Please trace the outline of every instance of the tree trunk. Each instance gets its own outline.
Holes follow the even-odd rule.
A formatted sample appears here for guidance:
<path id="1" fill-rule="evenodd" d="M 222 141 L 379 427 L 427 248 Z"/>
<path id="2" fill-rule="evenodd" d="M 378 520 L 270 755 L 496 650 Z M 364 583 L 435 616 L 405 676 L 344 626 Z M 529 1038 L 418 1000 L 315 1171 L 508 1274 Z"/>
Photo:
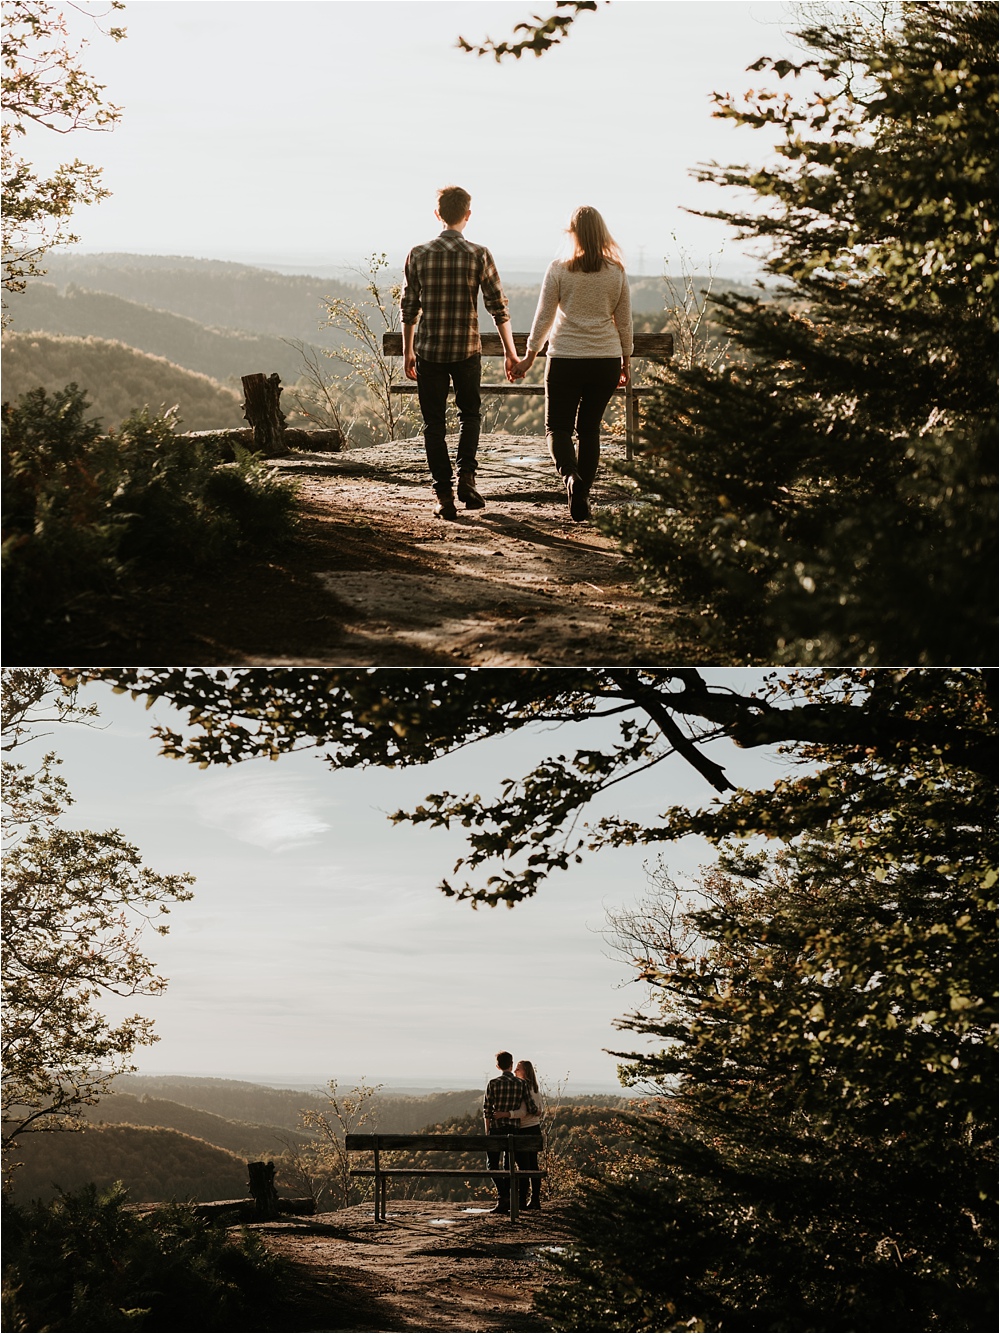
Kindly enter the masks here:
<path id="1" fill-rule="evenodd" d="M 276 372 L 267 377 L 262 372 L 241 377 L 245 397 L 244 415 L 253 430 L 253 449 L 265 457 L 278 457 L 288 452 L 284 437 L 284 416 L 279 407 L 281 388 L 280 378 Z"/>
<path id="2" fill-rule="evenodd" d="M 278 1198 L 275 1186 L 275 1168 L 273 1162 L 247 1162 L 249 1191 L 255 1202 L 255 1215 L 262 1220 L 276 1219 L 278 1213 Z"/>

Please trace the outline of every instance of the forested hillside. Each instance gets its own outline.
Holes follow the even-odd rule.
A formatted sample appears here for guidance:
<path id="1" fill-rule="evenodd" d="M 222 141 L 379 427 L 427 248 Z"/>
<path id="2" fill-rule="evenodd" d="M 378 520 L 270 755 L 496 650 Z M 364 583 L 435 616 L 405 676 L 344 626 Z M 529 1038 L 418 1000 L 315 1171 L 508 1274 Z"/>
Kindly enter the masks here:
<path id="1" fill-rule="evenodd" d="M 165 1107 L 181 1107 L 209 1113 L 227 1122 L 237 1122 L 271 1130 L 297 1129 L 301 1110 L 308 1108 L 324 1110 L 329 1103 L 321 1086 L 309 1091 L 272 1087 L 249 1082 L 205 1077 L 121 1075 L 115 1080 L 112 1101 L 120 1095 L 131 1095 L 135 1100 Z M 451 1118 L 480 1114 L 484 1090 L 476 1089 L 437 1091 L 417 1096 L 396 1095 L 390 1091 L 374 1096 L 370 1105 L 374 1118 L 370 1127 L 386 1133 L 412 1133 Z M 630 1099 L 613 1095 L 589 1094 L 554 1098 L 562 1106 L 619 1109 L 628 1104 Z M 110 1101 L 105 1098 L 94 1111 L 95 1119 L 105 1119 L 102 1110 Z M 178 1120 L 157 1122 L 187 1129 Z M 209 1137 L 203 1129 L 190 1131 Z M 341 1085 L 340 1093 L 349 1092 L 347 1086 Z"/>
<path id="2" fill-rule="evenodd" d="M 84 1109 L 88 1119 L 94 1124 L 143 1126 L 169 1129 L 189 1135 L 248 1159 L 272 1156 L 295 1144 L 308 1142 L 312 1136 L 290 1127 L 268 1125 L 227 1118 L 186 1106 L 169 1100 L 118 1093 L 103 1097 L 97 1106 Z"/>
<path id="3" fill-rule="evenodd" d="M 201 1077 L 121 1075 L 114 1080 L 114 1091 L 166 1100 L 228 1119 L 285 1128 L 297 1128 L 300 1109 L 310 1106 L 321 1106 L 325 1103 L 320 1093 L 270 1087 L 249 1082 Z"/>
<path id="4" fill-rule="evenodd" d="M 247 1173 L 243 1157 L 174 1130 L 127 1126 L 94 1126 L 83 1132 L 56 1132 L 22 1137 L 18 1156 L 22 1165 L 13 1175 L 12 1198 L 17 1202 L 54 1199 L 61 1190 L 74 1190 L 90 1181 L 104 1189 L 122 1180 L 134 1202 L 181 1200 L 240 1199 L 247 1194 Z"/>
<path id="5" fill-rule="evenodd" d="M 91 1181 L 102 1187 L 122 1180 L 133 1201 L 242 1198 L 246 1190 L 246 1161 L 275 1160 L 279 1194 L 296 1196 L 323 1189 L 323 1166 L 302 1170 L 324 1149 L 313 1133 L 299 1129 L 302 1108 L 331 1112 L 326 1096 L 235 1081 L 191 1078 L 123 1076 L 116 1081 L 119 1089 L 86 1111 L 90 1125 L 84 1132 L 25 1135 L 19 1157 L 24 1166 L 15 1173 L 15 1200 L 46 1199 Z M 554 1099 L 546 1112 L 550 1190 L 564 1190 L 611 1154 L 620 1157 L 627 1149 L 628 1133 L 620 1116 L 631 1100 L 610 1096 L 588 1095 Z M 443 1091 L 417 1097 L 375 1097 L 366 1106 L 371 1115 L 362 1128 L 385 1133 L 481 1133 L 481 1090 Z M 490 1182 L 432 1178 L 418 1181 L 406 1193 L 411 1198 L 441 1199 L 486 1198 Z M 475 1157 L 434 1155 L 434 1166 L 481 1167 Z M 409 1152 L 398 1157 L 400 1165 L 426 1165 L 428 1156 Z M 168 1098 L 138 1092 L 144 1085 L 172 1095 Z M 195 1105 L 207 1103 L 239 1115 L 227 1115 Z M 120 1092 L 122 1084 L 131 1084 L 135 1092 Z M 329 1123 L 341 1134 L 336 1116 Z"/>
<path id="6" fill-rule="evenodd" d="M 299 340 L 319 346 L 337 346 L 339 340 L 333 331 L 321 329 L 327 298 L 359 299 L 364 295 L 361 272 L 355 284 L 316 276 L 282 274 L 272 270 L 220 261 L 168 256 L 109 254 L 86 256 L 54 251 L 46 259 L 46 283 L 55 286 L 61 295 L 70 286 L 117 296 L 141 305 L 187 317 L 209 327 Z M 529 330 L 540 290 L 541 272 L 536 282 L 525 282 L 523 273 L 506 282 L 501 271 L 514 329 Z M 630 276 L 633 311 L 654 314 L 664 308 L 665 286 L 661 275 Z M 727 280 L 715 284 L 716 290 L 750 291 L 750 287 Z M 385 272 L 383 284 L 387 290 L 401 279 L 401 273 Z M 700 289 L 709 284 L 708 276 L 695 276 L 691 282 Z M 11 302 L 16 313 L 19 297 Z M 486 317 L 485 326 L 492 328 L 492 320 Z"/>
<path id="7" fill-rule="evenodd" d="M 70 284 L 182 315 L 207 326 L 321 343 L 328 341 L 317 329 L 324 316 L 325 297 L 359 297 L 360 277 L 356 285 L 327 278 L 292 275 L 235 263 L 170 256 L 149 256 L 122 254 L 76 255 L 55 251 L 46 256 L 46 281 L 62 290 Z"/>
<path id="8" fill-rule="evenodd" d="M 301 1110 L 308 1108 L 324 1109 L 328 1104 L 322 1088 L 309 1091 L 277 1088 L 241 1081 L 191 1077 L 125 1075 L 115 1081 L 116 1094 L 131 1094 L 138 1098 L 165 1100 L 163 1105 L 178 1105 L 212 1114 L 227 1121 L 250 1123 L 284 1130 L 298 1128 Z M 377 1120 L 372 1126 L 388 1133 L 411 1133 L 432 1122 L 463 1114 L 481 1105 L 481 1090 L 436 1092 L 423 1096 L 411 1097 L 388 1094 L 374 1099 L 372 1104 Z"/>
<path id="9" fill-rule="evenodd" d="M 285 383 L 293 383 L 301 373 L 300 354 L 279 337 L 238 331 L 223 327 L 208 327 L 188 317 L 154 308 L 117 296 L 70 286 L 62 295 L 51 283 L 32 281 L 25 292 L 10 296 L 11 328 L 19 332 L 41 332 L 97 337 L 121 342 L 147 353 L 166 358 L 180 366 L 237 386 L 242 374 L 277 371 Z M 191 423 L 193 430 L 202 425 Z"/>
<path id="10" fill-rule="evenodd" d="M 134 411 L 146 407 L 155 414 L 177 405 L 179 421 L 189 429 L 221 429 L 245 427 L 240 397 L 236 391 L 202 374 L 184 368 L 163 357 L 151 355 L 119 342 L 95 337 L 9 332 L 3 336 L 3 401 L 15 401 L 23 394 L 41 387 L 52 393 L 74 382 L 86 389 L 92 416 L 99 418 L 107 428 L 115 428 Z"/>
<path id="11" fill-rule="evenodd" d="M 253 372 L 278 373 L 288 391 L 308 374 L 300 344 L 328 380 L 348 368 L 322 354 L 349 344 L 352 335 L 343 328 L 324 328 L 330 298 L 362 305 L 369 299 L 359 274 L 358 285 L 312 276 L 289 275 L 233 263 L 166 256 L 109 255 L 83 256 L 55 252 L 46 258 L 46 279 L 29 281 L 26 291 L 9 295 L 11 329 L 17 334 L 47 334 L 114 341 L 208 377 L 239 393 L 241 376 Z M 25 362 L 28 381 L 60 389 L 73 378 L 86 390 L 101 418 L 114 423 L 138 404 L 180 403 L 182 420 L 191 431 L 243 424 L 242 417 L 232 418 L 226 405 L 166 387 L 157 371 L 154 384 L 136 383 L 136 362 L 124 377 L 108 362 L 93 358 L 81 374 L 63 378 L 43 365 L 42 346 L 36 336 L 28 345 L 4 344 L 5 375 L 15 375 L 16 391 L 7 383 L 4 396 L 22 392 Z M 665 304 L 671 293 L 661 276 L 630 278 L 634 314 L 645 331 L 671 327 Z M 542 404 L 536 399 L 491 400 L 487 406 L 487 427 L 532 435 L 542 430 Z M 345 417 L 355 419 L 355 443 L 364 443 L 373 424 L 359 383 L 355 379 L 333 390 Z M 530 330 L 540 286 L 521 282 L 506 287 L 512 325 L 517 332 Z M 391 310 L 391 289 L 402 275 L 384 269 L 373 274 Z M 288 392 L 283 407 L 293 422 L 296 402 Z M 691 277 L 692 290 L 704 290 L 709 278 Z M 480 301 L 481 327 L 494 328 Z M 498 369 L 491 365 L 483 378 L 490 383 Z M 715 287 L 746 292 L 728 281 Z M 318 421 L 326 420 L 321 393 Z"/>

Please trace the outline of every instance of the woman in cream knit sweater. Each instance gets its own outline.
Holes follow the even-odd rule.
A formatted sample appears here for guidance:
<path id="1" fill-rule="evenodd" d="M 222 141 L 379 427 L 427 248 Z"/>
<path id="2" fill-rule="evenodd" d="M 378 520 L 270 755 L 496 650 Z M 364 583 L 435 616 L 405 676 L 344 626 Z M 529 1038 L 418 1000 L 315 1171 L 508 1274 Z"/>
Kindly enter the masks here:
<path id="1" fill-rule="evenodd" d="M 590 517 L 588 495 L 598 469 L 601 419 L 616 386 L 628 384 L 632 339 L 630 295 L 622 257 L 598 210 L 584 205 L 575 211 L 567 228 L 573 244 L 572 258 L 553 261 L 546 273 L 523 360 L 514 367 L 513 378 L 522 378 L 548 339 L 545 379 L 545 426 L 551 456 L 565 484 L 572 519 L 580 522 Z"/>
<path id="2" fill-rule="evenodd" d="M 519 1107 L 511 1113 L 512 1119 L 517 1119 L 519 1132 L 529 1131 L 540 1134 L 543 1116 L 543 1104 L 536 1074 L 532 1062 L 521 1059 L 514 1069 L 515 1076 L 522 1080 L 526 1086 L 524 1096 Z M 520 1207 L 536 1210 L 540 1208 L 540 1177 L 532 1176 L 518 1182 Z M 518 1167 L 524 1170 L 539 1170 L 538 1150 L 519 1150 L 515 1147 L 515 1159 Z"/>

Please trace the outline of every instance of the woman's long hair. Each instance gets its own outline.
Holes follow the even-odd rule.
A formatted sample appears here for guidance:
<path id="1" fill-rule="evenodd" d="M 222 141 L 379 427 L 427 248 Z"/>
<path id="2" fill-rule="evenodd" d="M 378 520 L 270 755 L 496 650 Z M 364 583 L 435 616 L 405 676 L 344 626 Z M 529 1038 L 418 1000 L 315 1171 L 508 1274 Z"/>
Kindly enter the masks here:
<path id="1" fill-rule="evenodd" d="M 573 213 L 567 230 L 573 244 L 573 254 L 567 265 L 569 270 L 590 273 L 599 271 L 607 262 L 624 270 L 625 266 L 619 247 L 610 233 L 600 213 L 591 206 L 581 206 Z"/>
<path id="2" fill-rule="evenodd" d="M 523 1077 L 532 1092 L 539 1092 L 539 1087 L 532 1061 L 522 1060 L 518 1063 L 522 1067 L 523 1073 Z"/>

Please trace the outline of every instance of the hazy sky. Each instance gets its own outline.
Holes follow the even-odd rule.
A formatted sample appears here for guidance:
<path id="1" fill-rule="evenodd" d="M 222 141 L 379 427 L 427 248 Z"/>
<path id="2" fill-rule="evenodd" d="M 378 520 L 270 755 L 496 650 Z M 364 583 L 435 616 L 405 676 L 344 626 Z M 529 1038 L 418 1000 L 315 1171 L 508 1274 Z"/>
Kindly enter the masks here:
<path id="1" fill-rule="evenodd" d="M 792 5 L 749 0 L 618 0 L 578 19 L 568 41 L 542 58 L 498 63 L 457 50 L 456 39 L 508 38 L 517 22 L 550 10 L 546 0 L 128 0 L 123 18 L 129 37 L 119 44 L 93 33 L 85 62 L 125 113 L 115 132 L 31 142 L 35 156 L 73 153 L 102 166 L 113 198 L 78 213 L 82 249 L 175 254 L 310 267 L 357 263 L 382 250 L 399 265 L 410 245 L 434 233 L 435 188 L 457 182 L 473 193 L 472 238 L 489 244 L 502 268 L 543 267 L 558 249 L 572 208 L 586 202 L 602 210 L 633 272 L 660 273 L 665 256 L 677 260 L 673 232 L 699 265 L 721 249 L 722 272 L 746 271 L 749 263 L 723 225 L 691 217 L 683 209 L 725 206 L 724 192 L 695 182 L 689 171 L 701 161 L 760 161 L 769 150 L 766 136 L 711 118 L 712 91 L 741 93 L 761 82 L 745 68 L 762 55 L 788 54 Z"/>
<path id="2" fill-rule="evenodd" d="M 603 939 L 607 908 L 632 904 L 646 889 L 642 850 L 609 851 L 560 876 L 517 909 L 473 909 L 446 899 L 435 887 L 451 870 L 461 848 L 460 834 L 390 825 L 384 813 L 416 803 L 430 791 L 496 793 L 503 778 L 520 776 L 541 757 L 583 743 L 579 735 L 556 729 L 490 741 L 423 769 L 334 773 L 311 753 L 208 771 L 162 758 L 149 737 L 153 719 L 169 714 L 163 705 L 151 711 L 102 687 L 91 688 L 102 709 L 102 728 L 61 727 L 39 744 L 57 750 L 76 803 L 65 820 L 68 827 L 119 828 L 158 873 L 195 873 L 195 899 L 174 909 L 168 938 L 149 937 L 149 952 L 171 982 L 165 995 L 137 1005 L 154 1019 L 161 1041 L 138 1055 L 141 1071 L 320 1083 L 332 1076 L 474 1088 L 491 1073 L 493 1053 L 502 1046 L 533 1060 L 550 1085 L 568 1075 L 571 1086 L 593 1090 L 616 1085 L 615 1062 L 601 1048 L 627 1049 L 643 1039 L 614 1031 L 612 1021 L 642 1001 L 643 993 Z M 676 757 L 650 774 L 618 787 L 603 807 L 651 819 L 672 802 L 708 803 L 716 794 Z M 781 773 L 781 761 L 721 744 L 712 750 L 736 782 L 767 786 Z M 665 851 L 672 870 L 682 877 L 712 859 L 708 846 L 690 841 Z M 743 684 L 761 674 L 728 671 L 715 679 Z"/>

